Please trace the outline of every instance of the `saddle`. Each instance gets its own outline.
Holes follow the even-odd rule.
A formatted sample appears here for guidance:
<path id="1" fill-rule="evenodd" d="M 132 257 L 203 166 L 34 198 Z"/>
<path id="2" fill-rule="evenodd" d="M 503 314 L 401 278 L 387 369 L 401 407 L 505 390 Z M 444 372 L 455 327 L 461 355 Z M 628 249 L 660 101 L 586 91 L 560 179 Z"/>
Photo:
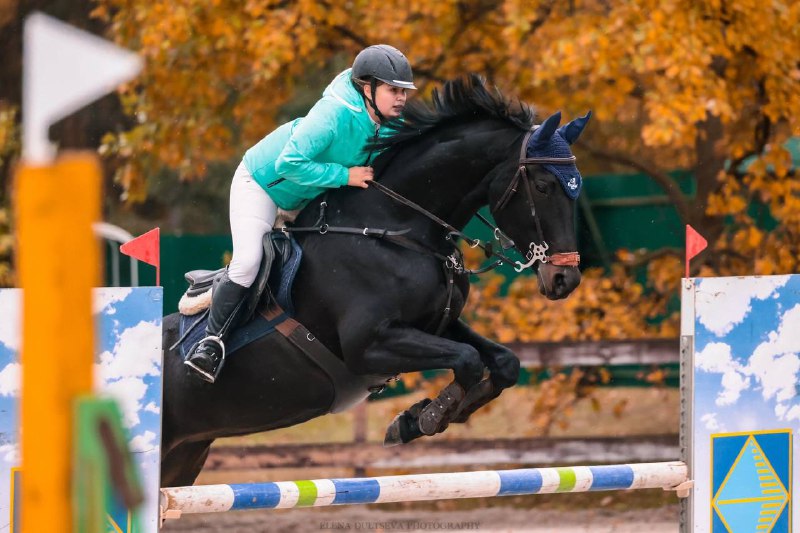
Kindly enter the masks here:
<path id="1" fill-rule="evenodd" d="M 236 323 L 243 324 L 250 320 L 261 303 L 267 307 L 272 299 L 290 314 L 293 314 L 293 307 L 289 292 L 300 263 L 302 251 L 294 239 L 282 232 L 269 232 L 263 236 L 263 254 L 258 273 Z M 194 270 L 184 274 L 189 287 L 179 301 L 178 308 L 181 314 L 187 316 L 197 315 L 210 307 L 212 290 L 225 270 L 225 267 L 217 270 Z"/>

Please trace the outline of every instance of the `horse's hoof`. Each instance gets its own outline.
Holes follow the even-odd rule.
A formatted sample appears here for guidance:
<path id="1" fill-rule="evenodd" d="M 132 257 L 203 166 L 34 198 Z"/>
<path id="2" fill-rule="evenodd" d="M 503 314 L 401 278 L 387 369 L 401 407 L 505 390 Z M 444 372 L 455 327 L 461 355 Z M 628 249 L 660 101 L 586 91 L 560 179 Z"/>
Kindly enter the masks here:
<path id="1" fill-rule="evenodd" d="M 384 441 L 384 446 L 389 447 L 401 444 L 406 444 L 424 435 L 419 431 L 418 419 L 412 412 L 416 408 L 412 408 L 397 415 L 387 428 Z M 431 400 L 427 400 L 420 405 L 427 405 Z"/>
<path id="2" fill-rule="evenodd" d="M 401 434 L 401 419 L 403 415 L 399 413 L 389 425 L 386 432 L 383 447 L 391 447 L 402 444 L 404 443 Z"/>

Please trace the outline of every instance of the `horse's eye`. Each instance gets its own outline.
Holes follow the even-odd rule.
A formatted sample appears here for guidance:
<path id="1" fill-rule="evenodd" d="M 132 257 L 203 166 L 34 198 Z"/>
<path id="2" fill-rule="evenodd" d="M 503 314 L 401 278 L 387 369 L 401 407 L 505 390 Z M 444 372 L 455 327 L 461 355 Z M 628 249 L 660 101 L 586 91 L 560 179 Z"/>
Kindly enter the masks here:
<path id="1" fill-rule="evenodd" d="M 548 187 L 546 182 L 540 180 L 536 180 L 534 183 L 537 190 L 539 192 L 543 194 L 547 194 L 548 190 Z"/>

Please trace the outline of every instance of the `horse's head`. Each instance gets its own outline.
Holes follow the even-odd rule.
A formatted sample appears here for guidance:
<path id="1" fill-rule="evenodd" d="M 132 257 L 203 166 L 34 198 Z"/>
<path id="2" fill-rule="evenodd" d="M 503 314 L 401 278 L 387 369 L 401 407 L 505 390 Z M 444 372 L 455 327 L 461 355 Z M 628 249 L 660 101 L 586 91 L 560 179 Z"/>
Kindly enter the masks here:
<path id="1" fill-rule="evenodd" d="M 582 180 L 569 145 L 578 138 L 590 117 L 590 113 L 559 128 L 561 116 L 559 112 L 550 117 L 540 126 L 525 136 L 515 174 L 506 172 L 494 179 L 490 187 L 489 196 L 492 213 L 498 225 L 515 243 L 517 249 L 526 256 L 527 263 L 518 263 L 517 270 L 521 271 L 541 262 L 538 268 L 539 289 L 546 297 L 553 300 L 567 297 L 580 283 L 579 258 L 574 224 L 576 200 L 580 191 Z"/>

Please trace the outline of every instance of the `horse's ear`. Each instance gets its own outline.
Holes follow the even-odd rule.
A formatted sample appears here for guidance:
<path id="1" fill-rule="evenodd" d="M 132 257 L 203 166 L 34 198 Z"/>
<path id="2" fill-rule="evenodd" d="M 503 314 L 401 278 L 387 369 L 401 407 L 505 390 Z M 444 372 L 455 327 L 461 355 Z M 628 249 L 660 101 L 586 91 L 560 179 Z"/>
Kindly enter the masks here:
<path id="1" fill-rule="evenodd" d="M 558 129 L 558 133 L 571 145 L 577 140 L 591 117 L 592 112 L 588 111 L 586 115 L 578 118 Z"/>
<path id="2" fill-rule="evenodd" d="M 533 146 L 540 145 L 544 145 L 548 144 L 550 139 L 560 123 L 561 119 L 561 112 L 558 111 L 546 119 L 533 133 L 529 142 L 529 145 Z"/>

